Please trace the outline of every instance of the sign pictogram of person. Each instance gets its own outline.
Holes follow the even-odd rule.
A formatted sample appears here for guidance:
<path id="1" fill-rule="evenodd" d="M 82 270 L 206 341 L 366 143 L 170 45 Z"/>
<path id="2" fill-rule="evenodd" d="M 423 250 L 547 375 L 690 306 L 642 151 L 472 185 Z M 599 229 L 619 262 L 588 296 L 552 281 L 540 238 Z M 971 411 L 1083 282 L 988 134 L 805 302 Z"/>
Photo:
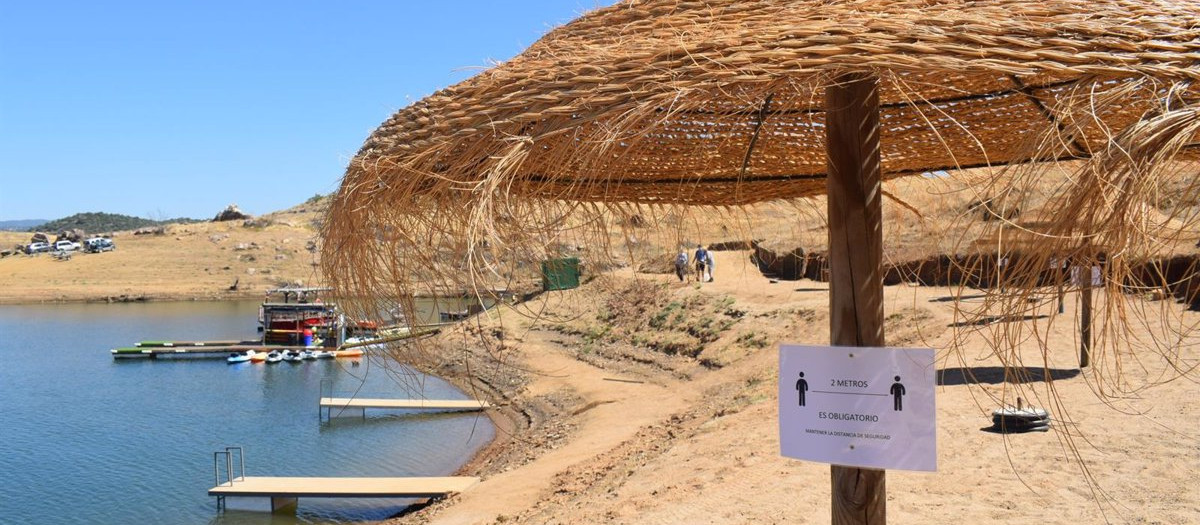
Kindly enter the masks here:
<path id="1" fill-rule="evenodd" d="M 900 376 L 895 376 L 895 382 L 891 387 L 890 392 L 894 398 L 894 411 L 902 411 L 902 398 L 905 394 L 905 387 L 900 382 Z"/>
<path id="2" fill-rule="evenodd" d="M 798 406 L 805 406 L 805 393 L 808 389 L 808 385 L 806 380 L 804 378 L 804 372 L 801 371 L 795 387 L 798 392 Z"/>

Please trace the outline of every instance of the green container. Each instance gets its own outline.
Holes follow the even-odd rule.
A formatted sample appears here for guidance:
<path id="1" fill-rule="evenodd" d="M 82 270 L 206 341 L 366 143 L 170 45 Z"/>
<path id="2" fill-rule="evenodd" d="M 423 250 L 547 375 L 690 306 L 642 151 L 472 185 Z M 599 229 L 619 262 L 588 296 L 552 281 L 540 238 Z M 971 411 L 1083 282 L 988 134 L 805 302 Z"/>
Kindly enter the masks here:
<path id="1" fill-rule="evenodd" d="M 543 291 L 572 289 L 578 287 L 580 283 L 580 259 L 573 257 L 568 258 L 550 259 L 542 262 Z"/>

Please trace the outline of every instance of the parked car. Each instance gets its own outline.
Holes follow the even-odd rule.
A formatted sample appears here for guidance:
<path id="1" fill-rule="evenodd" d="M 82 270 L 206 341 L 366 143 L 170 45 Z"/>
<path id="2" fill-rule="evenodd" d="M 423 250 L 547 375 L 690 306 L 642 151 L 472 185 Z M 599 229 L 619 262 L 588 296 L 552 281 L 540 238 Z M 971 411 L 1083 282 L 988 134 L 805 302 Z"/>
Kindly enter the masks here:
<path id="1" fill-rule="evenodd" d="M 89 253 L 97 253 L 107 251 L 115 250 L 115 245 L 112 240 L 105 238 L 92 238 L 84 241 L 84 250 Z"/>
<path id="2" fill-rule="evenodd" d="M 59 240 L 54 245 L 54 251 L 73 251 L 81 249 L 81 245 L 79 243 L 67 240 Z"/>
<path id="3" fill-rule="evenodd" d="M 53 248 L 49 243 L 45 242 L 34 242 L 25 247 L 25 252 L 28 254 L 34 254 L 38 253 L 49 252 L 53 250 Z"/>

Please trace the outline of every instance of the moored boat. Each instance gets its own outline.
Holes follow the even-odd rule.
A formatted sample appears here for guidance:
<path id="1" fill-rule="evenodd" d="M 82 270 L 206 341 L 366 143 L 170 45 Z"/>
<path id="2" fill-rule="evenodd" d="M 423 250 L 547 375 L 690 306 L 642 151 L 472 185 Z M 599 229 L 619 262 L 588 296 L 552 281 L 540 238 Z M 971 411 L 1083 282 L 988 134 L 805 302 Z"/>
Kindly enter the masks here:
<path id="1" fill-rule="evenodd" d="M 386 340 L 380 339 L 360 337 L 350 337 L 345 340 L 342 349 L 376 350 L 382 350 L 386 345 Z"/>
<path id="2" fill-rule="evenodd" d="M 382 343 L 378 346 L 366 346 L 385 342 L 402 333 L 408 334 L 407 326 L 388 327 L 387 339 L 380 341 L 383 332 L 378 321 L 351 320 L 333 303 L 323 301 L 318 295 L 329 288 L 286 287 L 269 290 L 259 310 L 259 328 L 263 333 L 261 340 L 195 341 L 148 340 L 139 342 L 136 347 L 111 349 L 113 358 L 206 357 L 225 357 L 230 363 L 243 362 L 278 362 L 282 360 L 295 361 L 337 357 L 335 350 L 359 346 L 370 348 L 382 348 Z M 342 354 L 348 356 L 361 355 L 363 350 Z M 347 341 L 359 341 L 359 345 L 347 345 Z M 274 358 L 270 357 L 269 351 L 274 351 Z"/>
<path id="3" fill-rule="evenodd" d="M 249 362 L 252 358 L 256 351 L 250 350 L 240 352 L 234 352 L 230 354 L 227 358 L 227 362 L 232 364 L 234 363 Z"/>

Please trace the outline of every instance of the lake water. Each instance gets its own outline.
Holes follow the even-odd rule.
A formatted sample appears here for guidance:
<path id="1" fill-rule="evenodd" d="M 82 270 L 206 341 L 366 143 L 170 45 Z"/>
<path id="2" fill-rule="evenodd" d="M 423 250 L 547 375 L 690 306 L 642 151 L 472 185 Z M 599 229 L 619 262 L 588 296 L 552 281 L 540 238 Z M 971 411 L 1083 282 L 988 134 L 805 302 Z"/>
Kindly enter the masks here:
<path id="1" fill-rule="evenodd" d="M 228 364 L 222 359 L 113 359 L 108 350 L 143 340 L 256 339 L 257 303 L 161 303 L 94 305 L 0 306 L 0 463 L 0 522 L 28 524 L 279 524 L 368 522 L 384 519 L 402 510 L 410 500 L 346 499 L 301 499 L 296 517 L 233 511 L 219 513 L 207 490 L 214 485 L 213 453 L 228 446 L 243 446 L 247 476 L 438 476 L 451 474 L 492 438 L 495 431 L 487 417 L 476 413 L 414 414 L 375 412 L 321 422 L 317 407 L 322 380 L 331 380 L 334 393 L 364 397 L 462 399 L 469 397 L 438 378 L 396 372 L 402 369 L 367 359 L 354 366 L 346 359 L 269 364 Z"/>

